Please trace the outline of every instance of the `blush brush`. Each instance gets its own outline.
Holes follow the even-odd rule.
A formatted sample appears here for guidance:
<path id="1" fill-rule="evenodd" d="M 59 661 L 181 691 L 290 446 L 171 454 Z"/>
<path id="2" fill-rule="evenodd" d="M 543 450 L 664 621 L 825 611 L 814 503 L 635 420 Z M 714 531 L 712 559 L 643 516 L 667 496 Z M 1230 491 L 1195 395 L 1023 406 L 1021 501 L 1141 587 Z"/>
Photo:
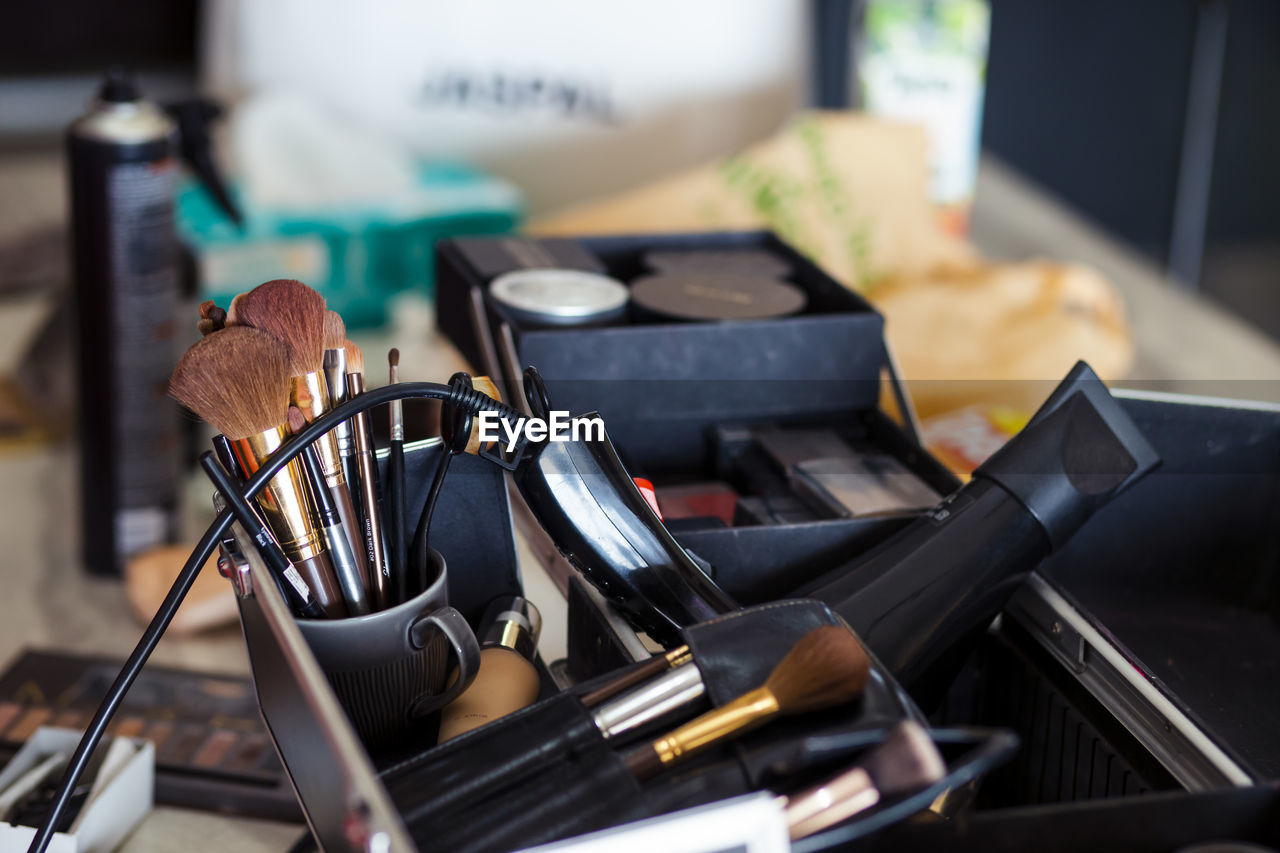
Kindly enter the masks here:
<path id="1" fill-rule="evenodd" d="M 847 628 L 830 625 L 817 628 L 804 635 L 774 668 L 763 685 L 679 727 L 669 734 L 625 755 L 623 761 L 636 778 L 642 782 L 709 747 L 729 741 L 776 718 L 827 709 L 856 701 L 861 695 L 870 675 L 870 659 L 857 637 Z"/>
<path id="2" fill-rule="evenodd" d="M 300 409 L 308 424 L 332 409 L 324 367 L 324 354 L 328 343 L 326 330 L 335 331 L 322 295 L 299 281 L 279 279 L 265 283 L 233 299 L 234 322 L 263 330 L 279 340 L 287 350 L 290 369 L 289 402 Z M 326 484 L 346 530 L 357 531 L 360 524 L 342 466 L 335 432 L 330 431 L 315 442 Z M 342 336 L 345 342 L 345 327 L 341 327 Z M 361 570 L 362 577 L 369 574 L 367 570 Z"/>

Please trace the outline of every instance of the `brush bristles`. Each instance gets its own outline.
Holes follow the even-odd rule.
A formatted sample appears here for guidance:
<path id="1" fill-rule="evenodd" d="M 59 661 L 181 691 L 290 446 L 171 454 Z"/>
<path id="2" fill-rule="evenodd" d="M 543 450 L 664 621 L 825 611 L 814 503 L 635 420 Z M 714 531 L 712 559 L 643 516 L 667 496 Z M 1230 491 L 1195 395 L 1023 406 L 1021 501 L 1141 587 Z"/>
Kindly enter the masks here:
<path id="1" fill-rule="evenodd" d="M 815 629 L 802 637 L 770 674 L 765 686 L 776 696 L 782 713 L 800 713 L 828 708 L 853 701 L 859 697 L 869 677 L 870 661 L 858 638 L 847 628 L 830 625 Z"/>
<path id="2" fill-rule="evenodd" d="M 346 355 L 346 369 L 349 374 L 363 374 L 364 370 L 364 363 L 362 350 L 357 345 L 348 340 L 345 345 Z"/>
<path id="3" fill-rule="evenodd" d="M 233 326 L 213 333 L 196 342 L 181 358 L 170 379 L 169 392 L 178 402 L 190 409 L 229 439 L 236 440 L 277 428 L 287 420 L 290 373 L 287 354 L 282 343 L 266 332 L 246 326 Z"/>
<path id="4" fill-rule="evenodd" d="M 388 363 L 390 368 L 398 368 L 400 361 L 400 351 L 394 347 L 389 350 L 388 357 Z"/>
<path id="5" fill-rule="evenodd" d="M 322 369 L 325 340 L 325 303 L 323 297 L 313 289 L 298 281 L 281 279 L 267 282 L 236 298 L 233 303 L 237 322 L 268 332 L 285 345 L 292 373 L 299 375 Z"/>
<path id="6" fill-rule="evenodd" d="M 227 312 L 220 308 L 211 300 L 207 300 L 199 305 L 199 320 L 197 327 L 202 336 L 206 336 L 225 327 L 227 318 Z"/>
<path id="7" fill-rule="evenodd" d="M 238 309 L 240 301 L 246 294 L 240 293 L 233 298 L 228 307 L 225 325 L 229 326 L 246 325 L 240 320 Z"/>
<path id="8" fill-rule="evenodd" d="M 346 342 L 346 331 L 345 324 L 340 314 L 332 310 L 326 310 L 324 317 L 324 328 L 323 332 L 324 344 L 324 349 L 342 349 Z"/>
<path id="9" fill-rule="evenodd" d="M 301 410 L 296 406 L 289 406 L 287 414 L 287 423 L 289 434 L 296 434 L 305 428 L 307 424 L 305 416 Z"/>
<path id="10" fill-rule="evenodd" d="M 861 764 L 883 795 L 888 796 L 920 790 L 941 780 L 946 775 L 946 765 L 937 747 L 921 725 L 909 720 L 898 725 L 881 744 L 870 751 Z"/>

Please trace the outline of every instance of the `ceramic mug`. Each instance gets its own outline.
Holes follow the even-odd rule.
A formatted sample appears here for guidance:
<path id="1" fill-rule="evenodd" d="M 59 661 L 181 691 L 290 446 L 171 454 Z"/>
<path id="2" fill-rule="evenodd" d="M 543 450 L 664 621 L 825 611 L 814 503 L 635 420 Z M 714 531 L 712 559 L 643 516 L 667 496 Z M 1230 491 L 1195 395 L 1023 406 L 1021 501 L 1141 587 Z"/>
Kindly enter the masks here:
<path id="1" fill-rule="evenodd" d="M 360 737 L 370 746 L 388 743 L 412 729 L 419 718 L 432 714 L 461 694 L 474 680 L 480 661 L 477 639 L 463 616 L 447 604 L 447 572 L 444 558 L 434 548 L 429 552 L 430 580 L 425 590 L 401 604 L 371 614 L 341 619 L 302 619 L 296 622 Z M 459 675 L 450 685 L 449 678 L 455 666 Z"/>

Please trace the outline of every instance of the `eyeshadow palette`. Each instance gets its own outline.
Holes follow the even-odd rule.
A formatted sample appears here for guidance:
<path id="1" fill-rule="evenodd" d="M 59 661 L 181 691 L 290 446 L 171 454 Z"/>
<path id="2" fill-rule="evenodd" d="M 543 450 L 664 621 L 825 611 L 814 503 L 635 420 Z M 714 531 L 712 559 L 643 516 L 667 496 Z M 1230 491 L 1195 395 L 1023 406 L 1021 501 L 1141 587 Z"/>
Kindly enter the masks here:
<path id="1" fill-rule="evenodd" d="M 126 695 L 108 731 L 115 735 L 146 739 L 154 744 L 156 755 L 156 803 L 260 818 L 301 821 L 301 815 L 294 794 L 260 718 L 251 680 L 246 678 L 148 666 Z M 122 661 L 39 651 L 25 651 L 0 676 L 0 752 L 6 761 L 40 725 L 83 730 L 121 667 Z"/>

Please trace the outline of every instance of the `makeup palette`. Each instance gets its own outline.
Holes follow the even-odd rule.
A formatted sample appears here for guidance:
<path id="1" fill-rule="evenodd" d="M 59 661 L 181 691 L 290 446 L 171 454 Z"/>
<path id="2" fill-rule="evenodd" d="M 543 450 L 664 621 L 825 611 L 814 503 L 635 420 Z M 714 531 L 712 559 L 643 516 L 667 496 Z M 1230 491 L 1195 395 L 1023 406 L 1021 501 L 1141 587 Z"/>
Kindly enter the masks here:
<path id="1" fill-rule="evenodd" d="M 297 803 L 274 748 L 261 721 L 251 680 L 244 678 L 148 666 L 125 697 L 109 729 L 109 734 L 152 741 L 156 752 L 156 802 L 162 804 L 260 818 L 294 821 L 302 819 Z M 27 650 L 0 677 L 0 752 L 7 761 L 41 725 L 83 730 L 122 666 L 118 660 Z"/>

